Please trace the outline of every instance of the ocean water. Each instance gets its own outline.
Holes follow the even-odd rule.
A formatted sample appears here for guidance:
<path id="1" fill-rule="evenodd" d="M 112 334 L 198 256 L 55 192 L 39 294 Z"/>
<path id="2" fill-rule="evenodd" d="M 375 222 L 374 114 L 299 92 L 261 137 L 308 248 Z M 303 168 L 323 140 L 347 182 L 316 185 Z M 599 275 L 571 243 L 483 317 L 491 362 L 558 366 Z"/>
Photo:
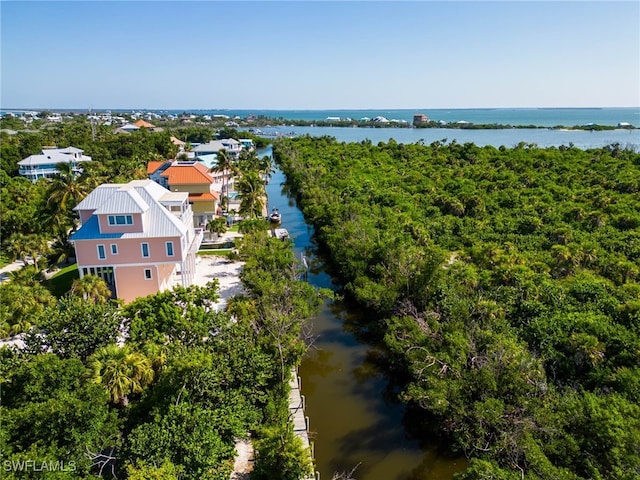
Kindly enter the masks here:
<path id="1" fill-rule="evenodd" d="M 357 120 L 382 116 L 389 120 L 412 122 L 414 114 L 425 114 L 432 120 L 450 122 L 464 121 L 477 124 L 495 124 L 521 126 L 531 125 L 549 127 L 586 125 L 591 123 L 600 125 L 615 126 L 622 121 L 640 127 L 640 108 L 630 107 L 628 108 L 519 108 L 453 109 L 427 109 L 423 108 L 392 110 L 233 110 L 186 110 L 186 112 L 202 115 L 223 115 L 245 118 L 249 115 L 295 120 L 316 121 L 325 120 L 330 117 Z M 169 110 L 165 112 L 177 114 L 185 112 L 185 110 Z"/>
<path id="2" fill-rule="evenodd" d="M 615 126 L 623 121 L 640 128 L 640 107 L 624 108 L 510 108 L 488 109 L 426 109 L 382 110 L 194 110 L 190 113 L 205 115 L 223 115 L 244 118 L 250 115 L 291 120 L 319 121 L 332 117 L 358 119 L 382 116 L 390 120 L 402 120 L 411 123 L 414 114 L 421 113 L 436 121 L 454 122 L 463 121 L 479 124 L 494 124 L 520 126 L 534 125 L 541 128 L 486 129 L 482 130 L 442 128 L 417 129 L 413 128 L 394 128 L 393 124 L 380 128 L 320 127 L 297 127 L 293 126 L 266 128 L 260 128 L 266 133 L 273 135 L 306 135 L 319 136 L 328 135 L 345 142 L 356 142 L 367 140 L 377 143 L 393 139 L 400 143 L 429 142 L 445 140 L 461 143 L 471 142 L 481 146 L 487 145 L 512 147 L 522 142 L 533 144 L 543 147 L 556 146 L 575 146 L 582 149 L 597 148 L 614 144 L 640 152 L 640 129 L 621 129 L 601 131 L 548 129 L 559 126 L 573 126 L 593 124 Z M 183 113 L 176 111 L 167 111 L 171 113 Z"/>
<path id="3" fill-rule="evenodd" d="M 375 144 L 392 139 L 399 143 L 415 143 L 420 142 L 427 144 L 437 141 L 444 143 L 455 141 L 460 144 L 473 143 L 479 146 L 514 147 L 522 142 L 544 147 L 574 146 L 584 150 L 616 144 L 640 153 L 640 129 L 619 129 L 598 131 L 578 130 L 562 130 L 543 128 L 471 129 L 431 128 L 418 129 L 414 128 L 306 127 L 287 126 L 281 127 L 262 128 L 261 130 L 269 135 L 297 136 L 302 135 L 333 137 L 342 142 L 358 142 L 369 140 Z"/>

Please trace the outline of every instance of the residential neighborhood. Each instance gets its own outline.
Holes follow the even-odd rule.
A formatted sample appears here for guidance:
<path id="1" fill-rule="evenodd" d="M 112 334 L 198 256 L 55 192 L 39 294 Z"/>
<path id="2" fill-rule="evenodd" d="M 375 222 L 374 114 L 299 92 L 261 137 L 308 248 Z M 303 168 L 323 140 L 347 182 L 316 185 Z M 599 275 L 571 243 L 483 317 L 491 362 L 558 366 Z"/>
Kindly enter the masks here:
<path id="1" fill-rule="evenodd" d="M 133 180 L 126 183 L 104 183 L 91 190 L 73 209 L 77 219 L 69 239 L 74 249 L 73 257 L 77 260 L 79 278 L 92 274 L 105 281 L 111 291 L 111 295 L 126 302 L 153 293 L 167 290 L 175 285 L 190 286 L 196 267 L 195 255 L 201 244 L 214 242 L 218 236 L 208 228 L 214 219 L 227 217 L 222 200 L 232 193 L 236 210 L 239 206 L 235 189 L 236 174 L 227 168 L 217 168 L 217 158 L 223 151 L 231 162 L 237 162 L 242 151 L 255 152 L 254 140 L 226 138 L 200 143 L 188 144 L 172 135 L 169 140 L 177 149 L 176 158 L 149 161 L 146 165 L 147 180 Z M 19 175 L 33 182 L 43 179 L 65 178 L 70 182 L 76 182 L 83 173 L 83 166 L 93 159 L 80 148 L 69 146 L 64 148 L 48 147 L 17 162 Z M 126 123 L 112 133 L 129 135 L 142 129 L 158 134 L 164 131 L 142 118 L 132 123 Z"/>

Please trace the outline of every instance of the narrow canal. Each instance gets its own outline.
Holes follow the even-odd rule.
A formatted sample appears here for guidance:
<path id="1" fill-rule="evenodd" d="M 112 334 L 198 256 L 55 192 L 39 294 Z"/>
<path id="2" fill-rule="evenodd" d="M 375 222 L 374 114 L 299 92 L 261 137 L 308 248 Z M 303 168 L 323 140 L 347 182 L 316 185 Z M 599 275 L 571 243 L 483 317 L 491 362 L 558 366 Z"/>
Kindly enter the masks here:
<path id="1" fill-rule="evenodd" d="M 353 477 L 358 480 L 450 480 L 455 472 L 463 470 L 467 464 L 464 459 L 454 458 L 436 444 L 422 444 L 410 436 L 406 425 L 404 405 L 397 401 L 387 378 L 375 360 L 383 354 L 379 347 L 367 343 L 357 331 L 361 313 L 339 301 L 327 303 L 313 321 L 313 332 L 316 339 L 300 369 L 302 392 L 306 397 L 306 413 L 310 419 L 310 429 L 315 446 L 316 469 L 320 472 L 320 480 L 330 480 L 334 472 L 349 471 L 358 465 Z M 282 189 L 286 179 L 280 170 L 276 170 L 267 186 L 268 208 L 278 208 L 282 215 L 282 226 L 288 230 L 294 242 L 294 250 L 299 259 L 303 253 L 307 258 L 310 266 L 308 280 L 313 286 L 337 289 L 314 248 L 312 227 L 307 225 L 294 199 L 289 197 Z M 271 155 L 271 148 L 257 152 L 259 156 Z"/>

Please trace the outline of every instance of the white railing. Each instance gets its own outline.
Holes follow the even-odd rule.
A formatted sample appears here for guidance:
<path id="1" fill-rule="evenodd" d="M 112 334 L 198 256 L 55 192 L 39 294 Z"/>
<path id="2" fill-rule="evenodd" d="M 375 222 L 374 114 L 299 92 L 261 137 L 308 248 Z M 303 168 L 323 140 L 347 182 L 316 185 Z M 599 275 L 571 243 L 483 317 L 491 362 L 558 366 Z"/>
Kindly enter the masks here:
<path id="1" fill-rule="evenodd" d="M 204 229 L 202 228 L 195 228 L 194 231 L 195 235 L 193 240 L 189 248 L 189 253 L 191 254 L 195 254 L 199 250 L 203 240 L 204 236 Z"/>

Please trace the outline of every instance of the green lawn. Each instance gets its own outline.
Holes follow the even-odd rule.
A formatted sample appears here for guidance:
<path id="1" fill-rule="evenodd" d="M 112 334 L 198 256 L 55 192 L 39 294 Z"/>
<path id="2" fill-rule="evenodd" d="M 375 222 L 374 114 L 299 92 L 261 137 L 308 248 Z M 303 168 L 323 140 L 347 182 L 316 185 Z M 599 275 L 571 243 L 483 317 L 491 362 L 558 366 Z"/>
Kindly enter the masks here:
<path id="1" fill-rule="evenodd" d="M 213 255 L 218 256 L 230 256 L 232 253 L 234 249 L 209 249 L 207 250 L 201 250 L 197 252 L 197 255 L 202 256 L 209 256 Z"/>
<path id="2" fill-rule="evenodd" d="M 72 264 L 60 270 L 48 280 L 46 285 L 53 295 L 57 297 L 61 297 L 69 291 L 74 280 L 79 278 L 77 264 Z"/>

